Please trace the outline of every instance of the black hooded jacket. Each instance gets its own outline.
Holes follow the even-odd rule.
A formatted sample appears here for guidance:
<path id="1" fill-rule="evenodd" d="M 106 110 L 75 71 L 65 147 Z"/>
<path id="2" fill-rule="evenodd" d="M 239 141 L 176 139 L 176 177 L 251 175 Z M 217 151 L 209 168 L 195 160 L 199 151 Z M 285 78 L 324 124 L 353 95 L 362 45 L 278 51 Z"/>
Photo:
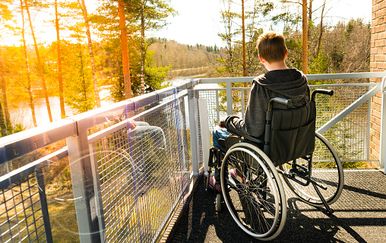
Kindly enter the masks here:
<path id="1" fill-rule="evenodd" d="M 295 108 L 303 105 L 309 101 L 310 93 L 306 77 L 303 73 L 296 69 L 284 69 L 282 70 L 273 70 L 259 76 L 253 80 L 252 87 L 250 93 L 248 105 L 245 115 L 245 121 L 235 117 L 226 120 L 226 126 L 229 131 L 240 136 L 251 136 L 262 139 L 264 134 L 265 122 L 265 115 L 269 100 L 274 97 L 283 97 L 292 100 L 292 104 Z"/>

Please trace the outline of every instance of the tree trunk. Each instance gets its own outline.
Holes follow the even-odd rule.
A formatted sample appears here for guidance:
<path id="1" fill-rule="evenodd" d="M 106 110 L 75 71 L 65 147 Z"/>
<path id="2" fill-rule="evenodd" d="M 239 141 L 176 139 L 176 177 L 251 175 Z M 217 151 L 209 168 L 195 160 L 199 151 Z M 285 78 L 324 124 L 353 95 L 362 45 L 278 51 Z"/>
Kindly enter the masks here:
<path id="1" fill-rule="evenodd" d="M 303 46 L 302 55 L 302 62 L 303 66 L 302 68 L 304 73 L 307 73 L 308 71 L 308 27 L 307 8 L 307 0 L 303 0 L 302 7 L 302 48 Z"/>
<path id="2" fill-rule="evenodd" d="M 33 124 L 36 128 L 37 125 L 35 109 L 34 104 L 32 91 L 31 84 L 31 75 L 27 52 L 27 47 L 25 39 L 25 28 L 24 13 L 22 0 L 20 0 L 21 13 L 22 19 L 22 28 L 21 30 L 22 38 L 24 53 L 26 70 L 27 78 L 27 90 L 29 97 L 29 105 L 31 110 L 32 116 Z"/>
<path id="3" fill-rule="evenodd" d="M 85 76 L 84 70 L 83 57 L 82 48 L 81 44 L 77 44 L 79 45 L 79 50 L 80 64 L 80 68 L 81 84 L 81 90 L 84 102 L 86 102 L 88 98 L 87 95 L 87 86 Z M 86 110 L 85 108 L 84 110 Z"/>
<path id="4" fill-rule="evenodd" d="M 7 86 L 6 81 L 3 75 L 1 75 L 1 85 L 3 101 L 3 106 L 5 121 L 6 129 L 7 127 L 7 132 L 10 132 L 12 129 L 12 125 L 10 119 L 10 115 L 8 105 L 7 90 Z"/>
<path id="5" fill-rule="evenodd" d="M 43 96 L 44 94 L 47 109 L 49 120 L 51 123 L 53 121 L 48 95 L 45 78 L 44 73 L 43 63 L 42 63 L 39 52 L 35 36 L 31 18 L 29 9 L 28 4 L 28 0 L 24 0 L 29 22 L 30 27 L 32 36 L 34 42 L 34 46 L 35 52 L 37 57 L 39 74 L 40 75 L 43 91 Z"/>
<path id="6" fill-rule="evenodd" d="M 55 23 L 57 42 L 57 58 L 58 74 L 58 78 L 59 94 L 60 104 L 61 118 L 65 118 L 66 114 L 65 116 L 64 98 L 63 81 L 62 72 L 61 53 L 60 31 L 59 26 L 58 7 L 58 5 L 57 0 L 55 0 L 54 5 L 55 3 Z"/>
<path id="7" fill-rule="evenodd" d="M 143 0 L 141 4 L 141 17 L 140 15 L 141 21 L 141 75 L 141 94 L 144 94 L 145 92 L 145 79 L 144 81 L 145 73 L 145 60 L 146 56 L 145 41 L 145 22 L 144 9 L 146 2 L 146 0 Z"/>
<path id="8" fill-rule="evenodd" d="M 100 107 L 101 105 L 100 101 L 99 90 L 97 82 L 96 73 L 95 59 L 93 49 L 92 41 L 89 22 L 87 9 L 84 0 L 78 0 L 78 2 L 81 7 L 86 28 L 86 33 L 88 42 L 88 46 L 91 64 L 92 73 L 93 85 L 95 100 L 97 107 Z"/>
<path id="9" fill-rule="evenodd" d="M 242 58 L 243 72 L 243 76 L 247 76 L 246 61 L 246 56 L 245 39 L 245 22 L 244 5 L 244 0 L 241 0 L 242 11 L 241 15 L 242 21 Z"/>
<path id="10" fill-rule="evenodd" d="M 10 120 L 10 116 L 8 107 L 7 90 L 7 85 L 6 80 L 4 77 L 6 71 L 1 59 L 0 60 L 0 87 L 2 91 L 2 94 L 3 110 L 0 111 L 3 112 L 5 120 L 5 125 L 7 132 L 10 131 L 11 131 L 12 125 Z M 5 55 L 3 55 L 2 56 L 0 52 L 0 57 L 0 58 Z"/>
<path id="11" fill-rule="evenodd" d="M 1 136 L 6 136 L 7 134 L 7 130 L 4 118 L 4 116 L 1 101 L 0 104 L 0 126 Z"/>
<path id="12" fill-rule="evenodd" d="M 316 56 L 318 56 L 320 51 L 321 44 L 323 33 L 323 21 L 325 8 L 326 2 L 326 0 L 325 0 L 322 6 L 321 14 L 320 25 L 319 34 L 316 50 Z"/>
<path id="13" fill-rule="evenodd" d="M 128 46 L 127 32 L 126 28 L 125 13 L 125 4 L 124 0 L 118 0 L 118 9 L 119 21 L 121 45 L 122 59 L 123 72 L 124 78 L 125 98 L 131 98 L 132 96 L 131 84 L 130 73 L 130 68 Z"/>
<path id="14" fill-rule="evenodd" d="M 312 9 L 313 0 L 309 0 L 308 13 L 308 23 L 309 25 L 312 21 L 312 12 L 313 14 Z"/>

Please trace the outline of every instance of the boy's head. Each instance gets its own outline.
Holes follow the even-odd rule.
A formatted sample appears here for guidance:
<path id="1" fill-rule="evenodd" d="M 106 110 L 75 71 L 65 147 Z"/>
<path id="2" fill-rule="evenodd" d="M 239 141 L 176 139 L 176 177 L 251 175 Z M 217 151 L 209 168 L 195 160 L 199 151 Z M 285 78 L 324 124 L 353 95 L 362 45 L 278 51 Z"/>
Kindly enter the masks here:
<path id="1" fill-rule="evenodd" d="M 288 52 L 287 49 L 283 35 L 277 34 L 274 32 L 267 32 L 259 36 L 257 43 L 257 47 L 260 59 L 263 59 L 269 63 L 278 62 L 284 61 L 286 57 Z"/>

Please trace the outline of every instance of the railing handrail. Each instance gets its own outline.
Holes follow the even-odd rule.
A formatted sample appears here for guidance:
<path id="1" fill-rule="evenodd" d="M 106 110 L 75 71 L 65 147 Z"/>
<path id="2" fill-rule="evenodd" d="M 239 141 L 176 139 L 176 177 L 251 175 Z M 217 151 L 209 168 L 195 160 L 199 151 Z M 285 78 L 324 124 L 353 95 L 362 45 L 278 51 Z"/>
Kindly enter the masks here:
<path id="1" fill-rule="evenodd" d="M 369 88 L 373 87 L 377 85 L 378 84 L 374 82 L 371 82 L 367 83 L 344 83 L 330 84 L 332 83 L 324 84 L 316 84 L 308 85 L 312 88 L 313 87 L 351 87 L 355 86 L 356 87 L 369 87 Z M 197 91 L 206 91 L 211 90 L 224 91 L 227 89 L 224 87 L 220 87 L 222 86 L 216 87 L 206 87 L 200 86 L 202 87 L 195 87 L 194 90 Z M 232 87 L 232 90 L 241 91 L 250 90 L 250 87 Z"/>
<path id="2" fill-rule="evenodd" d="M 320 74 L 306 74 L 307 79 L 310 80 L 323 80 L 344 79 L 366 78 L 382 78 L 386 76 L 386 72 L 359 72 L 355 73 L 342 73 Z M 200 84 L 201 83 L 209 83 L 230 82 L 251 82 L 255 76 L 250 76 L 246 77 L 236 77 L 214 78 L 203 78 L 199 79 Z"/>
<path id="3" fill-rule="evenodd" d="M 50 125 L 41 126 L 23 131 L 0 138 L 0 164 L 13 159 L 17 158 L 35 150 L 64 139 L 71 136 L 78 134 L 80 130 L 86 130 L 91 127 L 95 126 L 104 122 L 123 110 L 130 111 L 135 111 L 145 106 L 154 104 L 161 101 L 165 98 L 182 91 L 190 88 L 197 84 L 198 80 L 188 80 L 184 83 L 176 86 L 166 88 L 109 105 L 109 106 L 99 108 L 89 111 L 48 124 Z"/>

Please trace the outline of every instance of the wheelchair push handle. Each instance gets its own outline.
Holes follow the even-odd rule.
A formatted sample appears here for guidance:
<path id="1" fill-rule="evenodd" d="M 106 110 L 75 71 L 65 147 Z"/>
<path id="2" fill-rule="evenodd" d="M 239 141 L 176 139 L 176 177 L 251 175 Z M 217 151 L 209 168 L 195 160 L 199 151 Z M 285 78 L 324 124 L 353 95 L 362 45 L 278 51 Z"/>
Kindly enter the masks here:
<path id="1" fill-rule="evenodd" d="M 268 105 L 268 110 L 271 111 L 273 106 L 273 103 L 276 103 L 281 104 L 285 106 L 287 106 L 291 104 L 291 100 L 289 99 L 287 99 L 279 97 L 274 97 L 276 98 L 271 98 Z"/>
<path id="2" fill-rule="evenodd" d="M 331 96 L 335 93 L 334 92 L 333 90 L 323 89 L 316 89 L 316 90 L 312 92 L 311 99 L 313 102 L 315 99 L 316 94 L 322 94 Z"/>

